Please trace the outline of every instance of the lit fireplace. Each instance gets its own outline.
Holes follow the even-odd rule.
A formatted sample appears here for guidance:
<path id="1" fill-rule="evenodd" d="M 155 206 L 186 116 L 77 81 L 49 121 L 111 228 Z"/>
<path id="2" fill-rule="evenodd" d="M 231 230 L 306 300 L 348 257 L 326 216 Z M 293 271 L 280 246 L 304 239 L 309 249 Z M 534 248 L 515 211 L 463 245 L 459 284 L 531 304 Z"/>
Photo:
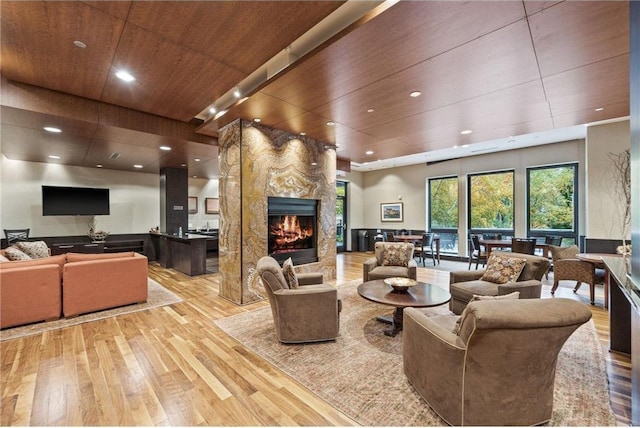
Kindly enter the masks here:
<path id="1" fill-rule="evenodd" d="M 318 261 L 316 248 L 317 210 L 317 201 L 313 200 L 293 198 L 281 198 L 269 197 L 268 202 L 268 253 L 282 264 L 287 258 L 291 257 L 294 265 L 309 263 Z"/>

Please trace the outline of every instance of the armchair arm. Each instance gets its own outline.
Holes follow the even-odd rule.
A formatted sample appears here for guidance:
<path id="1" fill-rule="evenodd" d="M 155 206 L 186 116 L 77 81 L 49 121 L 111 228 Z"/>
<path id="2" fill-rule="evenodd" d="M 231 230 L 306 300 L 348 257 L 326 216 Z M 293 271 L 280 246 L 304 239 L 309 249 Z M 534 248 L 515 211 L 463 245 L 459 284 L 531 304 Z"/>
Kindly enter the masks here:
<path id="1" fill-rule="evenodd" d="M 374 257 L 367 259 L 364 261 L 363 268 L 363 282 L 367 282 L 368 280 L 369 272 L 374 269 L 377 265 L 377 259 Z"/>
<path id="2" fill-rule="evenodd" d="M 542 285 L 541 281 L 537 280 L 529 280 L 504 284 L 498 285 L 498 295 L 503 295 L 518 291 L 520 292 L 519 298 L 522 299 L 541 298 L 541 289 Z"/>
<path id="3" fill-rule="evenodd" d="M 479 280 L 485 272 L 484 268 L 483 270 L 476 270 L 470 271 L 472 270 L 456 271 L 450 272 L 450 284 L 470 281 Z"/>
<path id="4" fill-rule="evenodd" d="M 447 396 L 446 405 L 438 410 L 438 414 L 442 411 L 447 415 L 456 414 L 461 415 L 462 387 L 465 364 L 465 345 L 459 337 L 438 323 L 438 319 L 444 317 L 427 317 L 415 308 L 406 308 L 404 312 L 403 335 L 403 344 L 402 348 L 404 372 L 410 382 L 427 402 L 435 404 L 441 402 L 443 394 Z M 461 420 L 447 420 L 450 424 L 461 424 Z"/>
<path id="5" fill-rule="evenodd" d="M 300 286 L 316 284 L 323 284 L 323 274 L 320 272 L 310 272 L 308 273 L 298 273 L 296 274 Z"/>
<path id="6" fill-rule="evenodd" d="M 411 259 L 408 263 L 408 276 L 410 279 L 417 280 L 417 262 L 413 259 Z"/>

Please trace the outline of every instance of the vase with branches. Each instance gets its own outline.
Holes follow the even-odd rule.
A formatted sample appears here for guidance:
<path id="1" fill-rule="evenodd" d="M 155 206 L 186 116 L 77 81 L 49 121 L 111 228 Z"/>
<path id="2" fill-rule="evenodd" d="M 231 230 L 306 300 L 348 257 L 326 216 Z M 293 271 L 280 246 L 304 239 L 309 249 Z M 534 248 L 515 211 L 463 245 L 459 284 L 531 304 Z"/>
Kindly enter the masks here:
<path id="1" fill-rule="evenodd" d="M 622 215 L 622 246 L 618 248 L 618 252 L 622 254 L 631 254 L 631 246 L 627 243 L 627 237 L 630 231 L 631 219 L 631 157 L 630 148 L 618 153 L 606 153 L 613 165 L 612 172 L 615 184 L 614 189 L 616 196 L 621 203 Z"/>
<path id="2" fill-rule="evenodd" d="M 89 226 L 87 234 L 92 240 L 94 242 L 104 242 L 107 237 L 108 237 L 110 233 L 106 231 L 101 230 L 97 230 L 97 224 L 95 216 L 91 216 L 89 222 L 88 226 Z"/>

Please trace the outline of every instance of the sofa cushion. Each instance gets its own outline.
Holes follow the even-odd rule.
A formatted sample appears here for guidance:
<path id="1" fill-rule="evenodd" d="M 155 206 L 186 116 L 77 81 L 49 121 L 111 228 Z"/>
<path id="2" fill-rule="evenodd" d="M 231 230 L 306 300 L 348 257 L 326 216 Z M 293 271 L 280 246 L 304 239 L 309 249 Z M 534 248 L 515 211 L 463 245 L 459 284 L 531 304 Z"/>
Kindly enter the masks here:
<path id="1" fill-rule="evenodd" d="M 489 258 L 485 272 L 480 279 L 498 284 L 503 284 L 516 281 L 520 275 L 526 263 L 525 259 L 514 257 L 508 257 L 492 254 Z"/>
<path id="2" fill-rule="evenodd" d="M 34 259 L 43 258 L 49 256 L 49 249 L 45 241 L 22 241 L 16 243 L 17 248 Z"/>
<path id="3" fill-rule="evenodd" d="M 51 264 L 57 264 L 61 269 L 64 265 L 66 260 L 64 255 L 59 255 L 55 256 L 50 256 L 45 258 L 24 260 L 25 261 L 15 261 L 4 263 L 0 263 L 0 270 L 17 268 L 33 266 L 37 266 Z"/>
<path id="4" fill-rule="evenodd" d="M 468 302 L 472 299 L 474 295 L 498 295 L 498 284 L 486 281 L 478 280 L 450 284 L 451 296 L 467 302 Z"/>
<path id="5" fill-rule="evenodd" d="M 517 291 L 504 295 L 496 296 L 478 295 L 474 295 L 471 300 L 471 302 L 475 301 L 498 300 L 518 300 L 521 293 Z M 469 306 L 468 304 L 458 319 L 453 329 L 454 334 L 458 335 L 460 331 L 460 327 L 466 317 L 470 311 L 468 311 Z"/>
<path id="6" fill-rule="evenodd" d="M 382 256 L 382 266 L 395 266 L 408 267 L 409 262 L 413 257 L 413 245 L 399 244 L 397 245 L 385 245 Z"/>
<path id="7" fill-rule="evenodd" d="M 5 256 L 11 261 L 20 261 L 31 260 L 32 258 L 27 254 L 22 251 L 18 248 L 14 246 L 12 246 L 5 249 Z"/>
<path id="8" fill-rule="evenodd" d="M 9 262 L 10 260 L 2 254 L 0 254 L 0 263 L 5 262 Z"/>
<path id="9" fill-rule="evenodd" d="M 299 282 L 294 269 L 293 263 L 291 257 L 290 257 L 284 261 L 282 269 L 283 270 L 283 274 L 288 285 L 290 289 L 299 288 Z"/>
<path id="10" fill-rule="evenodd" d="M 132 257 L 137 253 L 131 251 L 131 252 L 106 253 L 102 254 L 95 254 L 73 253 L 66 253 L 67 262 L 75 262 L 97 260 L 106 259 L 110 259 L 128 257 Z"/>

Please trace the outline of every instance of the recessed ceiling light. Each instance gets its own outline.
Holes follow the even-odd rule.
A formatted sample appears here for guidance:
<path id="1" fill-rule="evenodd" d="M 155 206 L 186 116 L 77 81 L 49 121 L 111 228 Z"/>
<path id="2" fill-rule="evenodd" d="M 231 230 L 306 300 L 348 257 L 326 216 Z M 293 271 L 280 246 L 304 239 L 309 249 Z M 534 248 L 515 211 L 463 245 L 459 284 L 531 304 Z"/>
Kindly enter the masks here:
<path id="1" fill-rule="evenodd" d="M 192 178 L 198 178 L 198 176 L 197 175 L 193 175 Z"/>
<path id="2" fill-rule="evenodd" d="M 460 147 L 464 148 L 469 147 L 469 144 L 465 144 Z"/>
<path id="3" fill-rule="evenodd" d="M 172 149 L 171 147 L 167 146 L 160 146 L 159 149 L 163 151 L 171 151 Z"/>
<path id="4" fill-rule="evenodd" d="M 143 168 L 143 166 L 138 164 L 134 164 L 136 165 L 133 165 L 133 167 L 139 169 Z"/>
<path id="5" fill-rule="evenodd" d="M 463 135 L 467 135 L 472 133 L 472 130 L 467 129 L 460 132 Z"/>
<path id="6" fill-rule="evenodd" d="M 196 162 L 200 162 L 201 159 L 199 158 L 195 158 L 194 161 Z"/>
<path id="7" fill-rule="evenodd" d="M 306 132 L 300 132 L 301 137 L 302 136 L 306 136 L 307 135 Z"/>
<path id="8" fill-rule="evenodd" d="M 374 111 L 374 109 L 372 108 L 370 108 L 366 111 L 369 113 L 375 112 Z"/>
<path id="9" fill-rule="evenodd" d="M 312 162 L 311 164 L 312 166 L 316 166 L 317 164 L 317 162 Z"/>
<path id="10" fill-rule="evenodd" d="M 125 70 L 119 70 L 119 71 L 115 73 L 116 77 L 126 82 L 132 82 L 136 80 L 136 78 L 127 71 Z"/>
<path id="11" fill-rule="evenodd" d="M 236 98 L 240 98 L 241 97 L 241 93 L 239 88 L 236 87 L 233 93 L 233 94 Z"/>
<path id="12" fill-rule="evenodd" d="M 217 109 L 215 107 L 211 107 L 210 109 L 209 107 L 209 111 L 211 114 L 215 114 L 217 111 Z"/>
<path id="13" fill-rule="evenodd" d="M 605 109 L 602 107 L 598 107 L 600 108 L 596 108 L 595 111 L 598 112 L 602 111 Z"/>
<path id="14" fill-rule="evenodd" d="M 104 166 L 101 164 L 97 164 L 96 166 L 97 168 L 101 168 Z"/>
<path id="15" fill-rule="evenodd" d="M 181 164 L 182 167 L 186 167 L 187 165 L 183 163 L 184 164 Z"/>
<path id="16" fill-rule="evenodd" d="M 85 43 L 79 40 L 76 40 L 72 43 L 77 47 L 81 48 L 85 48 L 88 46 Z"/>
<path id="17" fill-rule="evenodd" d="M 335 124 L 335 122 L 331 121 L 327 121 L 326 124 L 328 126 L 334 126 Z"/>
<path id="18" fill-rule="evenodd" d="M 367 155 L 371 155 L 375 153 L 374 152 L 370 150 L 369 150 L 365 152 Z"/>
<path id="19" fill-rule="evenodd" d="M 261 121 L 261 119 L 259 118 L 254 118 L 254 119 L 253 121 L 257 123 L 260 123 Z"/>
<path id="20" fill-rule="evenodd" d="M 53 159 L 60 159 L 60 156 L 54 155 L 49 155 L 48 158 Z"/>
<path id="21" fill-rule="evenodd" d="M 62 132 L 61 129 L 54 127 L 53 127 L 48 126 L 43 128 L 45 131 L 53 133 L 60 133 Z"/>
<path id="22" fill-rule="evenodd" d="M 414 91 L 410 93 L 410 96 L 416 98 L 414 97 L 419 97 L 421 94 L 421 92 L 419 91 Z"/>

